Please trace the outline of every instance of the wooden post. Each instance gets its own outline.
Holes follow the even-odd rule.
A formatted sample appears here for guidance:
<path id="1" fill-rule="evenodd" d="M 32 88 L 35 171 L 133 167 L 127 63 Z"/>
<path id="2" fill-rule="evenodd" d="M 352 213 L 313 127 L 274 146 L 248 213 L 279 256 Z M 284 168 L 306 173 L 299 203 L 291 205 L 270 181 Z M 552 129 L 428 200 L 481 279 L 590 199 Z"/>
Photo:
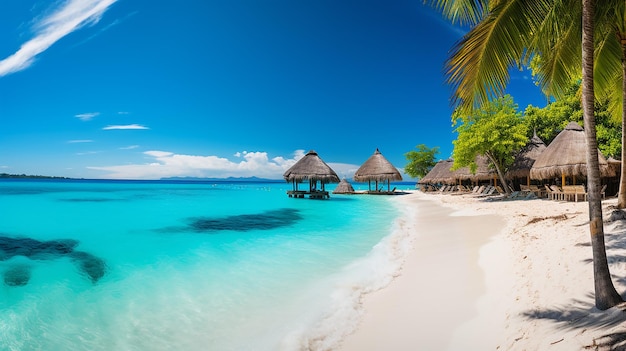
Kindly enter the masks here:
<path id="1" fill-rule="evenodd" d="M 527 178 L 527 186 L 530 186 L 530 175 L 528 175 Z"/>
<path id="2" fill-rule="evenodd" d="M 566 181 L 566 177 L 564 173 L 562 173 L 562 182 L 561 187 L 563 187 L 565 185 Z"/>

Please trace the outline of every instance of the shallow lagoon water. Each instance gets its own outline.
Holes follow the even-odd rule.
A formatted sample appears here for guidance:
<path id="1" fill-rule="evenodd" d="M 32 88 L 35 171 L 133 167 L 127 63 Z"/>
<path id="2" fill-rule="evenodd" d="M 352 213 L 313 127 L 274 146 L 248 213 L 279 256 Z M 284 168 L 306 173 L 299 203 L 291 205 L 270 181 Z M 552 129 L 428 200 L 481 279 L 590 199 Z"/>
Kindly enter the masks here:
<path id="1" fill-rule="evenodd" d="M 77 242 L 74 249 L 102 259 L 106 268 L 104 275 L 95 283 L 71 257 L 60 255 L 42 259 L 19 255 L 0 261 L 0 274 L 22 266 L 31 274 L 25 285 L 0 284 L 0 349 L 15 350 L 43 349 L 84 350 L 294 350 L 332 343 L 338 332 L 353 322 L 354 313 L 350 293 L 389 275 L 384 266 L 392 264 L 385 255 L 373 255 L 378 243 L 392 233 L 393 223 L 401 211 L 387 197 L 335 195 L 329 200 L 292 199 L 285 194 L 290 185 L 281 183 L 212 183 L 105 181 L 0 181 L 0 237 L 29 238 L 43 242 L 54 240 L 72 240 Z M 383 272 L 380 277 L 371 273 L 372 267 Z"/>

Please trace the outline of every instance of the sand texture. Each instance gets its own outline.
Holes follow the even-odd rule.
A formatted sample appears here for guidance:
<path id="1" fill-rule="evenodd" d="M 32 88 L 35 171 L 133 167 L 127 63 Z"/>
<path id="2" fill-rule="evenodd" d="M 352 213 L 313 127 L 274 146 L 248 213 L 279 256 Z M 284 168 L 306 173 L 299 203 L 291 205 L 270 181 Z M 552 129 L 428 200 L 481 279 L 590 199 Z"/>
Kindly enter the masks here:
<path id="1" fill-rule="evenodd" d="M 339 349 L 346 351 L 389 350 L 626 350 L 626 305 L 599 312 L 594 306 L 593 266 L 588 223 L 588 203 L 560 202 L 540 199 L 526 200 L 498 200 L 494 198 L 477 198 L 470 195 L 430 194 L 416 192 L 398 198 L 417 212 L 417 227 L 412 249 L 406 258 L 400 273 L 386 288 L 362 296 L 363 316 L 356 331 L 344 339 Z M 626 290 L 626 220 L 612 220 L 616 199 L 603 200 L 607 253 L 614 284 L 623 297 Z"/>

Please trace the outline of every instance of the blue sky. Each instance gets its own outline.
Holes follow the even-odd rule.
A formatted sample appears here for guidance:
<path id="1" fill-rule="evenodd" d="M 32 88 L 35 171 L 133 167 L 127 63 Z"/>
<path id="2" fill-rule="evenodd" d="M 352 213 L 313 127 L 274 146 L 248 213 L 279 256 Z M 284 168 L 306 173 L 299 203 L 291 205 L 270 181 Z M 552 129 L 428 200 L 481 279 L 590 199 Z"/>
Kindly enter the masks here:
<path id="1" fill-rule="evenodd" d="M 2 0 L 0 10 L 0 173 L 31 174 L 89 178 L 153 179 L 174 176 L 208 177 L 253 176 L 280 179 L 283 172 L 308 150 L 313 149 L 343 177 L 348 177 L 378 148 L 398 169 L 406 165 L 404 154 L 419 144 L 440 147 L 439 159 L 450 157 L 454 136 L 451 125 L 450 90 L 444 83 L 443 64 L 451 47 L 464 34 L 418 0 L 185 0 L 177 2 L 157 0 Z M 509 90 L 522 110 L 529 104 L 544 107 L 546 102 L 525 72 L 514 72 Z"/>

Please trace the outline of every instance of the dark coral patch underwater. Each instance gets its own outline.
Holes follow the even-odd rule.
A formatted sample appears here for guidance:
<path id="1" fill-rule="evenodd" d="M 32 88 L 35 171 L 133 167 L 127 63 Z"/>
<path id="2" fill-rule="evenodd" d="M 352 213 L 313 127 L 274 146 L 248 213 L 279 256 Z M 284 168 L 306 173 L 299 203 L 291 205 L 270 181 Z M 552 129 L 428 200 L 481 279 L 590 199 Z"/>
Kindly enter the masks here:
<path id="1" fill-rule="evenodd" d="M 67 256 L 79 267 L 82 273 L 86 274 L 94 284 L 105 275 L 106 269 L 106 265 L 103 260 L 89 253 L 75 250 L 79 242 L 72 239 L 65 239 L 45 241 L 41 241 L 30 238 L 16 238 L 4 236 L 0 236 L 0 261 L 5 261 L 17 256 L 22 256 L 32 260 L 51 260 Z M 16 265 L 3 272 L 5 285 L 14 286 L 22 286 L 27 284 L 30 278 L 30 268 L 26 265 Z"/>
<path id="2" fill-rule="evenodd" d="M 215 233 L 221 231 L 233 231 L 244 232 L 256 230 L 268 230 L 292 225 L 304 218 L 297 209 L 283 208 L 284 209 L 270 210 L 254 214 L 246 214 L 218 217 L 200 217 L 190 218 L 188 226 L 164 228 L 158 231 L 165 232 L 186 232 L 191 231 L 201 233 Z"/>
<path id="3" fill-rule="evenodd" d="M 248 214 L 236 215 L 214 218 L 196 218 L 192 219 L 190 226 L 193 231 L 200 232 L 233 231 L 268 230 L 292 225 L 303 218 L 296 209 L 284 208 L 286 209 L 271 210 L 256 214 Z"/>

